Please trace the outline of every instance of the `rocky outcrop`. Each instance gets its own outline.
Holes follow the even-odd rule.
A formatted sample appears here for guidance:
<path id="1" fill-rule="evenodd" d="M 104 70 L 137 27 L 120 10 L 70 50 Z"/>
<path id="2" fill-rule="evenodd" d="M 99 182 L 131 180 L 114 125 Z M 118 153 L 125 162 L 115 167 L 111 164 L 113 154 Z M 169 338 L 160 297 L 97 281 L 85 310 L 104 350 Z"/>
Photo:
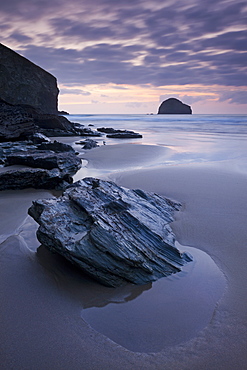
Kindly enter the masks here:
<path id="1" fill-rule="evenodd" d="M 0 146 L 1 163 L 5 168 L 0 173 L 0 190 L 15 189 L 22 189 L 30 187 L 35 188 L 43 188 L 48 189 L 63 188 L 73 182 L 72 176 L 76 173 L 81 166 L 81 161 L 76 154 L 73 148 L 69 145 L 57 142 L 47 142 L 46 138 L 43 138 L 44 142 L 40 144 L 36 144 L 32 141 L 12 142 L 1 143 Z M 20 165 L 28 167 L 28 168 L 16 168 L 14 169 L 9 166 Z M 38 140 L 42 140 L 40 136 Z"/>
<path id="2" fill-rule="evenodd" d="M 183 103 L 179 100 L 175 98 L 170 98 L 164 101 L 163 101 L 159 108 L 158 113 L 159 114 L 192 114 L 192 110 L 190 106 Z"/>
<path id="3" fill-rule="evenodd" d="M 180 271 L 185 262 L 191 261 L 191 256 L 185 253 L 180 253 L 174 245 L 175 239 L 169 224 L 173 220 L 172 213 L 180 208 L 179 204 L 152 193 L 136 190 L 131 190 L 117 186 L 115 183 L 92 178 L 86 178 L 71 186 L 65 191 L 62 197 L 45 200 L 35 200 L 28 212 L 40 225 L 37 233 L 37 237 L 40 243 L 52 251 L 57 252 L 76 265 L 86 273 L 106 286 L 115 287 L 127 282 L 138 284 L 144 284 Z"/>
<path id="4" fill-rule="evenodd" d="M 44 113 L 58 113 L 57 106 L 57 100 L 59 91 L 57 86 L 57 82 L 55 77 L 30 61 L 2 44 L 0 44 L 0 98 L 13 105 L 29 105 Z"/>
<path id="5" fill-rule="evenodd" d="M 0 43 L 0 141 L 19 140 L 24 140 L 37 132 L 50 136 L 72 136 L 76 135 L 85 136 L 100 136 L 100 134 L 88 128 L 84 128 L 80 125 L 72 122 L 59 114 L 67 112 L 59 112 L 57 109 L 57 103 L 58 91 L 56 78 L 44 70 Z"/>
<path id="6" fill-rule="evenodd" d="M 102 127 L 103 128 L 98 128 L 97 131 L 102 132 L 107 134 L 106 136 L 109 138 L 124 138 L 142 138 L 142 135 L 133 131 L 125 130 L 120 130 L 112 128 L 108 128 Z"/>
<path id="7" fill-rule="evenodd" d="M 39 168 L 21 168 L 17 170 L 10 169 L 4 172 L 0 172 L 0 190 L 17 190 L 29 188 L 42 189 L 55 189 L 59 190 L 63 189 L 72 183 L 71 177 L 67 176 L 62 176 L 60 171 L 57 169 L 48 170 Z"/>
<path id="8" fill-rule="evenodd" d="M 19 140 L 24 140 L 29 136 L 35 134 L 39 129 L 35 124 L 31 113 L 24 108 L 20 106 L 14 106 L 6 103 L 0 100 L 0 141 Z"/>
<path id="9" fill-rule="evenodd" d="M 14 141 L 19 140 L 25 140 L 37 133 L 40 133 L 50 137 L 59 136 L 90 136 L 97 137 L 102 135 L 99 132 L 86 128 L 79 124 L 71 122 L 65 117 L 53 114 L 41 114 L 31 106 L 12 105 L 0 100 L 0 142 L 12 140 Z"/>

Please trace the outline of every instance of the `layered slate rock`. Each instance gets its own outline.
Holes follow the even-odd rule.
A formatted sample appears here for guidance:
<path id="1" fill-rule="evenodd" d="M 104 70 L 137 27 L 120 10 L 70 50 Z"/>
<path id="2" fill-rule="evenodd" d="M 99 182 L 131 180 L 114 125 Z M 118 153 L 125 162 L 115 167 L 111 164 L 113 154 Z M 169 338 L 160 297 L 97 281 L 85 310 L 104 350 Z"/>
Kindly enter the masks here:
<path id="1" fill-rule="evenodd" d="M 44 114 L 30 106 L 24 105 L 12 105 L 0 99 L 0 142 L 12 140 L 12 141 L 21 140 L 25 140 L 37 133 L 52 137 L 57 136 L 101 136 L 100 133 L 89 128 L 85 128 L 81 125 L 70 121 L 65 117 L 54 114 Z"/>
<path id="2" fill-rule="evenodd" d="M 158 113 L 159 114 L 192 114 L 192 110 L 190 106 L 183 103 L 179 100 L 175 98 L 170 98 L 164 101 L 163 101 L 159 108 Z"/>
<path id="3" fill-rule="evenodd" d="M 62 175 L 60 171 L 57 169 L 48 170 L 40 168 L 21 168 L 17 170 L 12 170 L 10 169 L 5 172 L 0 172 L 0 190 L 18 190 L 30 188 L 41 189 L 62 189 L 66 187 L 73 182 L 72 181 L 71 177 L 67 175 Z"/>
<path id="4" fill-rule="evenodd" d="M 45 113 L 58 113 L 57 106 L 58 95 L 59 91 L 57 85 L 57 81 L 55 77 L 30 61 L 2 44 L 0 44 L 0 98 L 9 103 L 15 105 L 29 105 Z"/>
<path id="5" fill-rule="evenodd" d="M 72 176 L 76 173 L 81 166 L 81 161 L 72 147 L 68 145 L 56 141 L 52 142 L 47 141 L 47 138 L 39 136 L 38 141 L 43 140 L 43 142 L 37 144 L 31 141 L 11 142 L 0 143 L 0 154 L 1 160 L 0 165 L 6 167 L 0 171 L 0 190 L 15 189 L 22 189 L 30 187 L 40 189 L 62 189 L 69 185 L 73 182 Z M 16 165 L 26 166 L 26 168 L 12 168 Z"/>
<path id="6" fill-rule="evenodd" d="M 61 197 L 43 200 L 36 200 L 29 209 L 29 213 L 40 225 L 37 233 L 37 237 L 41 244 L 50 250 L 58 253 L 79 267 L 83 271 L 104 285 L 111 287 L 115 287 L 127 282 L 138 284 L 144 284 L 180 271 L 185 262 L 191 261 L 191 256 L 185 253 L 181 253 L 174 245 L 175 239 L 169 223 L 173 220 L 173 212 L 181 208 L 179 204 L 155 194 L 138 190 L 132 190 L 120 187 L 114 183 L 93 178 L 86 178 L 77 182 L 68 188 Z"/>
<path id="7" fill-rule="evenodd" d="M 29 136 L 35 134 L 39 130 L 37 126 L 34 122 L 32 115 L 28 110 L 21 106 L 14 106 L 5 102 L 0 99 L 0 141 L 19 140 L 24 140 Z"/>

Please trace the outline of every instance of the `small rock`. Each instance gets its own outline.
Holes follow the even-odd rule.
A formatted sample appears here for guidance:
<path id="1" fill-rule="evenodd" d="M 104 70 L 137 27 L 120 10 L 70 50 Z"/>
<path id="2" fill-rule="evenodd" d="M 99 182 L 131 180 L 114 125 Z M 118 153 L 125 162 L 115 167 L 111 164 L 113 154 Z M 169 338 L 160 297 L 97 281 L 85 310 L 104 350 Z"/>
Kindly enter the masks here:
<path id="1" fill-rule="evenodd" d="M 90 150 L 91 149 L 99 146 L 97 142 L 97 141 L 91 139 L 88 139 L 84 140 L 81 141 L 75 143 L 77 144 L 80 145 L 82 145 L 82 149 Z"/>

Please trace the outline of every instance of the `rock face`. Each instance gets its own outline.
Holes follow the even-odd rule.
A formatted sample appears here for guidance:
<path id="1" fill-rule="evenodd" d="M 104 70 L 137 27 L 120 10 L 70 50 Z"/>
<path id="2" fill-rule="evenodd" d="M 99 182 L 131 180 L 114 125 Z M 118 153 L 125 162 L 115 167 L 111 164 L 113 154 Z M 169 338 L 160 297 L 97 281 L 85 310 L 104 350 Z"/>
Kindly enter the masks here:
<path id="1" fill-rule="evenodd" d="M 65 117 L 54 114 L 46 114 L 38 113 L 38 111 L 31 106 L 19 105 L 14 105 L 7 103 L 0 99 L 0 142 L 9 141 L 25 140 L 38 132 L 50 137 L 59 136 L 73 136 L 77 135 L 82 136 L 102 136 L 99 132 L 86 128 L 81 125 L 71 122 Z"/>
<path id="2" fill-rule="evenodd" d="M 26 109 L 20 106 L 13 106 L 4 102 L 0 100 L 0 142 L 3 141 L 22 139 L 26 138 L 30 135 L 34 134 L 38 131 L 38 127 L 34 123 L 32 116 Z"/>
<path id="3" fill-rule="evenodd" d="M 59 90 L 58 90 L 56 78 L 52 75 L 12 50 L 0 43 L 0 98 L 8 103 L 15 105 L 29 105 L 45 113 L 58 113 L 57 108 L 57 99 Z"/>
<path id="4" fill-rule="evenodd" d="M 180 271 L 182 266 L 192 258 L 187 253 L 180 253 L 174 245 L 174 235 L 171 230 L 169 223 L 173 220 L 172 215 L 174 211 L 179 209 L 180 205 L 155 194 L 138 190 L 131 190 L 120 187 L 113 183 L 93 178 L 85 178 L 71 186 L 65 191 L 62 197 L 45 200 L 34 201 L 28 212 L 40 224 L 37 234 L 39 242 L 49 249 L 60 254 L 70 261 L 78 266 L 86 273 L 106 286 L 115 287 L 127 282 L 138 284 L 144 284 Z"/>
<path id="5" fill-rule="evenodd" d="M 192 110 L 190 106 L 183 103 L 179 100 L 175 98 L 170 98 L 164 101 L 163 101 L 159 108 L 158 113 L 159 114 L 192 114 Z"/>

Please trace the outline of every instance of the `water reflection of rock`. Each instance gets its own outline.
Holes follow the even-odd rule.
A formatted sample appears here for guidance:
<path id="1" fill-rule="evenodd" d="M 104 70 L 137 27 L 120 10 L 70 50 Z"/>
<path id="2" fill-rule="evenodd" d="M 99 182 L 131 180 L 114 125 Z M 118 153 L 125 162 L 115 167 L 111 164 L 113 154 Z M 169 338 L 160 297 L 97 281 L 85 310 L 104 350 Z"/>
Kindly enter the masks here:
<path id="1" fill-rule="evenodd" d="M 141 286 L 128 283 L 120 287 L 114 288 L 106 287 L 94 281 L 81 272 L 77 267 L 72 265 L 64 258 L 56 253 L 52 253 L 45 247 L 42 244 L 37 250 L 37 257 L 38 261 L 54 279 L 59 289 L 63 291 L 79 303 L 83 308 L 98 307 L 103 307 L 110 303 L 124 303 L 133 300 L 152 287 L 152 282 Z"/>

